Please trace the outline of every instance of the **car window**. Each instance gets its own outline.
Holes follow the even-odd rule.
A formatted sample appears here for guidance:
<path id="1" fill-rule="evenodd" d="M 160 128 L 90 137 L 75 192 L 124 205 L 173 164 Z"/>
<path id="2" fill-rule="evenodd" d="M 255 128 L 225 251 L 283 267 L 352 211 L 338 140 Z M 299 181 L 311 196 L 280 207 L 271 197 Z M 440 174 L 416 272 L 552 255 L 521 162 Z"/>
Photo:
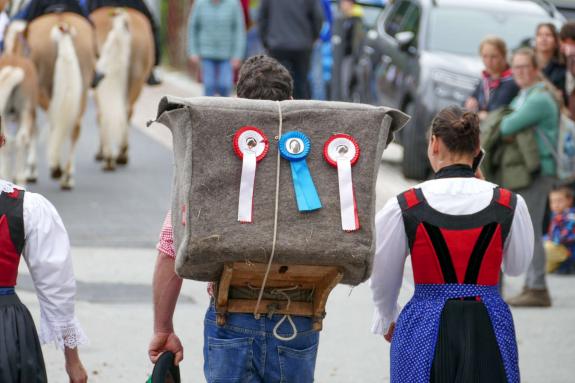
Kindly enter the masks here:
<path id="1" fill-rule="evenodd" d="M 417 38 L 418 31 L 419 27 L 420 15 L 420 9 L 416 4 L 411 4 L 411 5 L 405 17 L 400 29 L 400 32 L 409 31 L 414 33 Z"/>
<path id="2" fill-rule="evenodd" d="M 506 41 L 508 49 L 512 50 L 520 46 L 525 39 L 533 37 L 537 25 L 542 22 L 555 22 L 544 16 L 481 9 L 463 8 L 453 7 L 451 8 L 436 8 L 430 13 L 429 27 L 426 34 L 426 49 L 433 51 L 440 51 L 465 55 L 476 56 L 481 40 L 488 35 L 495 35 L 500 36 Z"/>
<path id="3" fill-rule="evenodd" d="M 408 1 L 404 1 L 396 4 L 394 8 L 390 12 L 390 13 L 386 19 L 384 27 L 385 31 L 388 35 L 393 36 L 402 31 L 401 29 L 406 15 L 409 13 L 412 6 L 412 3 Z"/>

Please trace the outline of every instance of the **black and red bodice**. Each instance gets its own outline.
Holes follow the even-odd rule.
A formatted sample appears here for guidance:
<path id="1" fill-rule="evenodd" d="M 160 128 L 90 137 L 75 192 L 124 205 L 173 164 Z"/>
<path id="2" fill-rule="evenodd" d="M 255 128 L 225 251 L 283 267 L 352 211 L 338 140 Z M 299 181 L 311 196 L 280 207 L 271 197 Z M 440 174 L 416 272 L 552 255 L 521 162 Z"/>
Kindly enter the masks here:
<path id="1" fill-rule="evenodd" d="M 402 213 L 412 259 L 415 284 L 474 284 L 491 286 L 498 283 L 503 254 L 504 244 L 512 224 L 517 196 L 504 188 L 495 188 L 491 202 L 487 207 L 476 213 L 465 215 L 452 215 L 441 213 L 429 205 L 420 189 L 411 189 L 401 194 L 398 198 Z"/>
<path id="2" fill-rule="evenodd" d="M 23 217 L 23 209 L 24 191 L 16 189 L 11 193 L 4 193 L 0 192 L 0 287 L 12 287 L 16 285 L 16 282 L 20 257 L 24 247 L 25 237 Z"/>

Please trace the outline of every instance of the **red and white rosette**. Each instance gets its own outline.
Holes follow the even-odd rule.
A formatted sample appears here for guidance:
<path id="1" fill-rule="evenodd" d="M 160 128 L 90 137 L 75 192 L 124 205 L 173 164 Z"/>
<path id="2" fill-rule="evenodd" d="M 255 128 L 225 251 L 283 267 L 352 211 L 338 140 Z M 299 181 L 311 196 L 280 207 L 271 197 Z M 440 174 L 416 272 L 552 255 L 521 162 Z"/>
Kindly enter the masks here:
<path id="1" fill-rule="evenodd" d="M 236 131 L 233 141 L 234 150 L 237 155 L 242 161 L 242 170 L 239 197 L 238 210 L 238 221 L 245 223 L 252 223 L 253 198 L 256 168 L 256 164 L 263 159 L 269 150 L 269 141 L 263 132 L 258 128 L 251 126 L 245 126 Z"/>
<path id="2" fill-rule="evenodd" d="M 343 231 L 358 231 L 360 227 L 353 185 L 351 168 L 358 160 L 360 153 L 360 149 L 358 144 L 352 136 L 345 134 L 335 134 L 329 138 L 324 145 L 324 157 L 329 164 L 337 168 L 338 174 L 339 189 L 342 227 Z"/>

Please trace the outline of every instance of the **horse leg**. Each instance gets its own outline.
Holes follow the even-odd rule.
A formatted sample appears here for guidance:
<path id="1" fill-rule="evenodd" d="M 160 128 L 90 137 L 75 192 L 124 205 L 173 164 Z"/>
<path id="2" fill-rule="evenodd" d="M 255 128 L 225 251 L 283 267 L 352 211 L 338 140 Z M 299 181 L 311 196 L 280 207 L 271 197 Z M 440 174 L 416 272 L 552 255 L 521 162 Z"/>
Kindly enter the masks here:
<path id="1" fill-rule="evenodd" d="M 61 150 L 63 138 L 61 133 L 56 131 L 59 127 L 55 126 L 51 126 L 50 128 L 48 150 L 48 161 L 50 170 L 50 174 L 52 179 L 60 179 L 62 176 L 62 170 L 60 164 Z"/>
<path id="2" fill-rule="evenodd" d="M 98 104 L 98 97 L 94 97 L 94 100 L 96 104 L 96 118 L 100 137 L 100 141 L 98 149 L 95 156 L 95 161 L 99 162 L 103 161 L 104 157 L 103 152 L 102 137 L 103 133 L 102 124 L 102 119 L 101 106 L 99 102 Z"/>
<path id="3" fill-rule="evenodd" d="M 61 190 L 69 190 L 73 189 L 74 185 L 74 179 L 73 179 L 75 168 L 75 152 L 81 129 L 81 117 L 80 117 L 73 128 L 71 134 L 70 140 L 70 144 L 68 160 L 65 167 L 61 180 Z"/>
<path id="4" fill-rule="evenodd" d="M 36 183 L 38 178 L 37 163 L 37 136 L 38 132 L 36 122 L 36 113 L 35 109 L 31 106 L 26 118 L 29 118 L 30 129 L 29 142 L 27 150 L 27 154 L 25 175 L 27 183 Z"/>
<path id="5" fill-rule="evenodd" d="M 101 150 L 103 163 L 102 170 L 107 171 L 114 171 L 116 168 L 116 161 L 114 158 L 112 151 L 112 144 L 110 135 L 110 129 L 108 126 L 100 125 L 101 139 Z"/>
<path id="6" fill-rule="evenodd" d="M 118 157 L 117 157 L 116 161 L 118 165 L 126 165 L 129 160 L 128 156 L 129 142 L 129 135 L 130 123 L 133 110 L 132 104 L 127 112 L 128 118 L 124 126 L 122 131 L 120 144 Z"/>
<path id="7" fill-rule="evenodd" d="M 14 169 L 15 183 L 17 184 L 24 185 L 26 181 L 26 164 L 28 153 L 30 150 L 30 141 L 32 133 L 32 120 L 30 116 L 31 111 L 27 103 L 20 112 L 19 117 L 20 126 L 15 140 L 15 154 Z"/>
<path id="8" fill-rule="evenodd" d="M 10 157 L 12 144 L 12 140 L 10 136 L 6 133 L 6 127 L 3 128 L 5 135 L 6 140 L 4 146 L 0 151 L 0 179 L 4 179 L 10 181 L 14 181 L 11 179 L 12 175 L 10 171 Z M 6 123 L 5 119 L 2 123 Z"/>

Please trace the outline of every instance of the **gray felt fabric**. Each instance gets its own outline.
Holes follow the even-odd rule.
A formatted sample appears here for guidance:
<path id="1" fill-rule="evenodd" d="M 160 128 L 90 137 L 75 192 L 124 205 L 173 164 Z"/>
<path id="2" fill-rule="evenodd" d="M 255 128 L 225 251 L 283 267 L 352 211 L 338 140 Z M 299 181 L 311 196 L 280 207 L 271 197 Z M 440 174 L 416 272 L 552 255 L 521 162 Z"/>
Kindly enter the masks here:
<path id="1" fill-rule="evenodd" d="M 287 264 L 332 265 L 340 266 L 344 271 L 343 283 L 355 285 L 369 278 L 375 249 L 374 220 L 376 179 L 383 150 L 392 139 L 392 133 L 402 127 L 409 118 L 403 113 L 389 108 L 347 103 L 309 101 L 283 101 L 279 103 L 271 101 L 203 97 L 186 99 L 168 97 L 162 99 L 159 106 L 158 121 L 170 128 L 173 134 L 175 166 L 172 200 L 173 223 L 177 258 L 176 270 L 181 277 L 204 281 L 218 280 L 224 262 L 240 261 L 266 263 L 271 253 L 273 234 L 278 150 L 279 104 L 282 111 L 283 133 L 295 130 L 303 132 L 311 139 L 312 147 L 307 162 L 323 206 L 321 210 L 300 214 L 296 204 L 289 161 L 281 159 L 277 239 L 274 263 Z M 323 145 L 334 132 L 351 134 L 359 143 L 361 155 L 352 172 L 361 230 L 349 233 L 343 232 L 341 225 L 337 170 L 323 159 Z M 242 224 L 237 221 L 237 209 L 242 162 L 234 153 L 232 139 L 237 129 L 245 125 L 255 126 L 262 130 L 270 141 L 270 152 L 257 166 L 254 194 L 253 224 Z"/>

